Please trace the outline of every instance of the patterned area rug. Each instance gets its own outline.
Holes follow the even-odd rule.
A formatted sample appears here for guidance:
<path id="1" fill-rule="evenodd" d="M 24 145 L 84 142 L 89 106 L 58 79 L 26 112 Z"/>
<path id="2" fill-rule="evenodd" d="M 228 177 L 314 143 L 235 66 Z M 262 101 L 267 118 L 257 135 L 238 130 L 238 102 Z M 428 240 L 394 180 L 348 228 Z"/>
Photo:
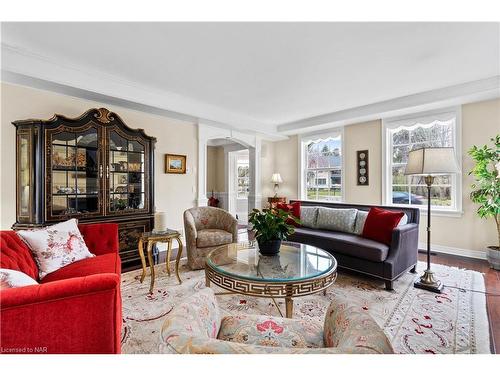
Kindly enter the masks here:
<path id="1" fill-rule="evenodd" d="M 483 275 L 477 272 L 433 264 L 433 269 L 446 286 L 441 295 L 413 288 L 413 282 L 416 275 L 408 273 L 395 282 L 395 290 L 390 292 L 383 289 L 383 282 L 352 274 L 340 273 L 335 284 L 329 288 L 326 296 L 321 293 L 309 296 L 296 298 L 294 302 L 294 318 L 306 319 L 322 322 L 330 301 L 337 295 L 346 297 L 354 304 L 367 311 L 385 331 L 397 353 L 490 353 L 489 328 L 484 294 L 468 291 L 475 290 L 483 293 L 485 288 Z M 158 353 L 161 326 L 166 316 L 176 304 L 205 286 L 204 271 L 189 271 L 186 265 L 181 266 L 181 276 L 183 283 L 179 285 L 174 275 L 168 278 L 164 264 L 156 266 L 157 274 L 154 294 L 149 294 L 149 274 L 142 285 L 139 281 L 140 270 L 122 274 L 123 323 L 122 344 L 122 353 Z M 277 309 L 270 299 L 249 297 L 238 295 L 218 296 L 219 306 L 229 314 L 236 312 L 279 316 Z M 422 262 L 418 266 L 419 274 L 426 267 Z M 280 308 L 284 312 L 284 302 L 280 302 Z"/>

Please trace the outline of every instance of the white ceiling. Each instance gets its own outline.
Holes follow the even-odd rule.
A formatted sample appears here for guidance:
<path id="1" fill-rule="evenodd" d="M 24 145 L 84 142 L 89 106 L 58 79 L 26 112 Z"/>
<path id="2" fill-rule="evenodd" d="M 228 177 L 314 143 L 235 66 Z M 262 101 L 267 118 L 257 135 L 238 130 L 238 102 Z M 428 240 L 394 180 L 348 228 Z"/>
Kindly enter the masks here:
<path id="1" fill-rule="evenodd" d="M 277 125 L 417 93 L 500 75 L 499 23 L 2 23 L 2 43 L 89 72 L 105 73 L 121 80 L 159 92 L 168 92 L 229 114 L 234 123 L 238 117 L 275 130 Z M 228 117 L 213 114 L 209 120 L 228 122 Z M 163 106 L 176 112 L 166 101 Z"/>

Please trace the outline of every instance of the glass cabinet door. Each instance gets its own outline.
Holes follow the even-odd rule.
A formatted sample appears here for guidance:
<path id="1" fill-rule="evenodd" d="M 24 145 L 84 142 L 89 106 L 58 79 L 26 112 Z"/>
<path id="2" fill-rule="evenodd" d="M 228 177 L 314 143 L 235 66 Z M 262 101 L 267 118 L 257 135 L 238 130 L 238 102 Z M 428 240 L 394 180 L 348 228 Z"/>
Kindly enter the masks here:
<path id="1" fill-rule="evenodd" d="M 145 170 L 146 172 L 146 146 L 139 141 L 127 138 L 125 134 L 116 130 L 110 130 L 108 133 L 108 144 L 109 148 L 107 172 L 108 176 L 108 188 L 109 192 L 108 211 L 109 214 L 117 214 L 124 211 L 140 211 L 147 210 L 146 183 Z"/>
<path id="2" fill-rule="evenodd" d="M 32 219 L 31 215 L 32 209 L 32 198 L 33 194 L 32 187 L 33 183 L 32 178 L 32 155 L 33 141 L 32 130 L 19 130 L 17 136 L 17 198 L 17 210 L 18 222 L 30 222 Z"/>
<path id="3" fill-rule="evenodd" d="M 50 137 L 52 152 L 48 161 L 50 168 L 50 183 L 51 200 L 49 209 L 50 217 L 55 218 L 63 216 L 71 216 L 82 217 L 93 216 L 102 214 L 101 195 L 101 188 L 102 166 L 100 162 L 101 157 L 98 148 L 100 128 L 96 125 L 81 131 L 72 131 L 54 132 Z"/>

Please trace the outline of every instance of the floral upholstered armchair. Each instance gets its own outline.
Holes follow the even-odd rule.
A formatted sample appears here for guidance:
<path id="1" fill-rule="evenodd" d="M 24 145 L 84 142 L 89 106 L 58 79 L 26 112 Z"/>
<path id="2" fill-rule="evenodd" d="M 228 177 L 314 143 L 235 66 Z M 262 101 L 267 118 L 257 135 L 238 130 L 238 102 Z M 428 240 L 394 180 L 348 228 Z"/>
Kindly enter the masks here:
<path id="1" fill-rule="evenodd" d="M 186 241 L 188 264 L 191 270 L 195 270 L 205 268 L 205 259 L 210 251 L 220 246 L 231 243 L 236 243 L 238 240 L 238 235 L 237 220 L 229 213 L 225 210 L 213 207 L 198 207 L 189 209 L 184 212 L 184 224 Z"/>
<path id="2" fill-rule="evenodd" d="M 230 315 L 222 316 L 217 304 L 214 293 L 210 288 L 205 288 L 188 299 L 170 313 L 162 328 L 160 349 L 161 353 L 222 354 L 266 353 L 299 354 L 324 354 L 333 353 L 374 354 L 393 353 L 392 346 L 383 331 L 369 315 L 361 309 L 351 306 L 339 300 L 332 302 L 327 311 L 324 326 L 303 320 L 272 317 L 262 315 Z"/>

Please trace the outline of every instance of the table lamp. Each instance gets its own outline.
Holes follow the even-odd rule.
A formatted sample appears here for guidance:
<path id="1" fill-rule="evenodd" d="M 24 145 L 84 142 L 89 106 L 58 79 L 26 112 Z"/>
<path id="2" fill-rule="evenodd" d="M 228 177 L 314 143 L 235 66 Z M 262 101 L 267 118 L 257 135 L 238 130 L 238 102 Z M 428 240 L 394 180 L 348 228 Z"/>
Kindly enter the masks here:
<path id="1" fill-rule="evenodd" d="M 275 195 L 273 196 L 277 197 L 278 195 L 279 184 L 283 182 L 283 181 L 279 173 L 273 173 L 271 180 L 272 183 L 274 183 L 274 189 Z"/>
<path id="2" fill-rule="evenodd" d="M 431 269 L 430 253 L 431 235 L 431 187 L 434 181 L 435 175 L 443 175 L 460 173 L 460 172 L 453 147 L 432 147 L 428 148 L 423 148 L 415 150 L 409 152 L 405 171 L 405 175 L 409 175 L 424 176 L 425 182 L 427 186 L 427 268 L 424 273 L 413 285 L 417 288 L 423 289 L 438 293 L 442 292 L 443 286 L 442 282 L 437 279 Z"/>

